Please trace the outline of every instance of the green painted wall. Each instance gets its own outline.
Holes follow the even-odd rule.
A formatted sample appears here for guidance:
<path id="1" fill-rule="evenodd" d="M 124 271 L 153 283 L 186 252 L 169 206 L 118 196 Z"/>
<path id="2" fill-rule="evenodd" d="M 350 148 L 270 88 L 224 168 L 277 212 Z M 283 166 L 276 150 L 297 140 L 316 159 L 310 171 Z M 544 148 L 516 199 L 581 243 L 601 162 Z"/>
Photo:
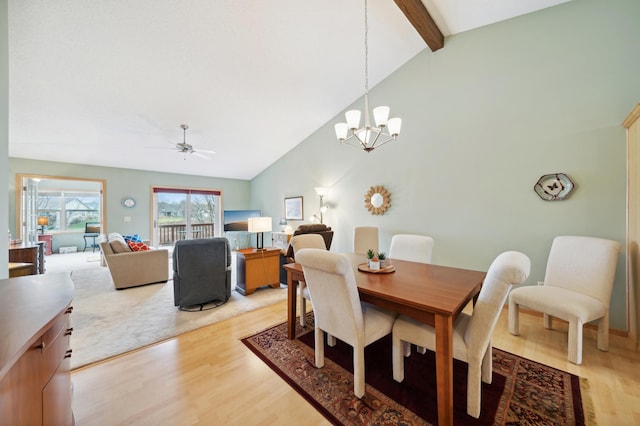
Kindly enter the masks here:
<path id="1" fill-rule="evenodd" d="M 444 48 L 437 52 L 423 51 L 370 92 L 371 107 L 383 104 L 391 106 L 391 115 L 403 118 L 403 129 L 399 140 L 368 154 L 336 143 L 333 127 L 336 122 L 344 121 L 342 112 L 251 182 L 252 206 L 274 217 L 274 224 L 283 214 L 283 198 L 289 196 L 304 195 L 305 218 L 318 212 L 319 200 L 312 189 L 316 186 L 331 187 L 325 201 L 331 205 L 325 221 L 336 230 L 333 251 L 351 251 L 353 226 L 372 225 L 379 226 L 381 248 L 387 251 L 393 233 L 413 233 L 429 235 L 435 239 L 433 263 L 486 270 L 496 255 L 505 250 L 520 250 L 532 259 L 532 271 L 526 285 L 542 280 L 552 239 L 559 234 L 591 235 L 625 242 L 625 133 L 620 123 L 640 100 L 639 74 L 640 64 L 640 2 L 636 0 L 574 0 L 565 4 L 447 38 Z M 577 187 L 565 201 L 543 202 L 532 189 L 539 176 L 557 172 L 569 174 Z M 611 306 L 611 327 L 626 331 L 624 252 L 619 259 Z M 363 197 L 371 185 L 384 185 L 392 194 L 391 209 L 383 216 L 371 216 L 364 207 Z M 347 109 L 362 108 L 364 102 L 360 99 Z"/>
<path id="2" fill-rule="evenodd" d="M 184 187 L 218 189 L 223 191 L 223 209 L 245 209 L 249 207 L 250 199 L 250 182 L 245 180 L 227 179 L 136 170 L 42 161 L 13 158 L 9 158 L 8 166 L 9 170 L 8 196 L 9 206 L 9 224 L 15 224 L 16 182 L 15 174 L 37 174 L 41 175 L 80 178 L 102 179 L 106 180 L 106 215 L 107 231 L 128 234 L 138 233 L 143 239 L 150 239 L 151 186 Z M 58 234 L 54 236 L 53 247 L 54 252 L 61 246 L 75 245 L 83 248 L 83 237 L 74 232 L 67 234 Z M 132 196 L 138 202 L 132 210 L 121 206 L 121 200 L 126 196 Z M 132 217 L 130 222 L 123 221 L 125 216 Z"/>
<path id="3" fill-rule="evenodd" d="M 0 170 L 7 170 L 8 146 L 8 83 L 9 79 L 8 74 L 8 0 L 0 0 Z M 8 204 L 0 204 L 0 233 L 2 237 L 3 244 L 8 244 L 8 237 L 4 232 L 9 227 L 8 212 Z M 7 181 L 8 177 L 6 173 L 0 173 L 0 199 L 7 199 Z M 0 265 L 7 265 L 8 261 L 8 250 L 0 250 Z M 8 267 L 0 267 L 0 278 L 8 278 Z"/>

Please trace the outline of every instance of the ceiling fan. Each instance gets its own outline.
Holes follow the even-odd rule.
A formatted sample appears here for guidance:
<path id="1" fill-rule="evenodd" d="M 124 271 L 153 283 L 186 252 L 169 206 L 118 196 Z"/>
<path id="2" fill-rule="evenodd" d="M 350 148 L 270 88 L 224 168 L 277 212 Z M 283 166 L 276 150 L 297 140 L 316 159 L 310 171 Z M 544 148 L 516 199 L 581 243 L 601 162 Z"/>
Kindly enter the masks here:
<path id="1" fill-rule="evenodd" d="M 184 154 L 184 158 L 186 161 L 186 154 L 192 154 L 198 157 L 209 160 L 211 158 L 204 153 L 213 155 L 217 153 L 215 151 L 207 150 L 194 149 L 191 144 L 186 143 L 186 132 L 189 128 L 189 125 L 183 124 L 180 126 L 183 130 L 183 142 L 175 144 L 175 150 L 180 153 Z"/>

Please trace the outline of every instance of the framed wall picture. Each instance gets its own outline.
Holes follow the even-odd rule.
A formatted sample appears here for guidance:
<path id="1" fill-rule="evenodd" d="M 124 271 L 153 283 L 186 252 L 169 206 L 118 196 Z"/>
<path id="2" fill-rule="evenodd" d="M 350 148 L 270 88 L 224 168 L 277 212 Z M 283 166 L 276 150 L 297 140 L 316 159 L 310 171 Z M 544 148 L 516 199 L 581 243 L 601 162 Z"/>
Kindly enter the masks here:
<path id="1" fill-rule="evenodd" d="M 285 220 L 303 220 L 303 199 L 302 195 L 297 197 L 291 197 L 285 198 Z"/>

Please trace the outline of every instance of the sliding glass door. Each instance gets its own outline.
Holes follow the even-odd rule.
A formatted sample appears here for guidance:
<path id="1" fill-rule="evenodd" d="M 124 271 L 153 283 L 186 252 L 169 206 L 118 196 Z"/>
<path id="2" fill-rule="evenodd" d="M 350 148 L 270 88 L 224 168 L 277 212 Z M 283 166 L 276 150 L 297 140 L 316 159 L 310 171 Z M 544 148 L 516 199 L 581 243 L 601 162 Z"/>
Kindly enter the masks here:
<path id="1" fill-rule="evenodd" d="M 154 187 L 153 192 L 153 221 L 152 246 L 172 246 L 177 241 L 187 239 L 212 238 L 223 234 L 220 225 L 222 220 L 221 201 L 221 192 L 216 190 L 205 190 L 199 189 Z"/>

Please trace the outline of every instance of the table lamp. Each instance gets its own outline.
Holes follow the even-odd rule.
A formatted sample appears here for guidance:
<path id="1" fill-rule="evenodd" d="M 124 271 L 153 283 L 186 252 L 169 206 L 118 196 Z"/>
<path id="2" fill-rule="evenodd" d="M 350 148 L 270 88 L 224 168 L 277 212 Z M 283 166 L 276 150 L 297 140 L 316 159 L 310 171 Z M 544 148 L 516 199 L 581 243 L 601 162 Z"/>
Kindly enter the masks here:
<path id="1" fill-rule="evenodd" d="M 272 217 L 252 217 L 248 219 L 248 232 L 260 234 L 257 237 L 257 248 L 262 250 L 263 246 L 263 232 L 272 232 Z"/>
<path id="2" fill-rule="evenodd" d="M 42 216 L 37 218 L 37 223 L 41 228 L 41 234 L 44 234 L 45 230 L 45 228 L 48 224 L 48 217 L 44 216 Z"/>

